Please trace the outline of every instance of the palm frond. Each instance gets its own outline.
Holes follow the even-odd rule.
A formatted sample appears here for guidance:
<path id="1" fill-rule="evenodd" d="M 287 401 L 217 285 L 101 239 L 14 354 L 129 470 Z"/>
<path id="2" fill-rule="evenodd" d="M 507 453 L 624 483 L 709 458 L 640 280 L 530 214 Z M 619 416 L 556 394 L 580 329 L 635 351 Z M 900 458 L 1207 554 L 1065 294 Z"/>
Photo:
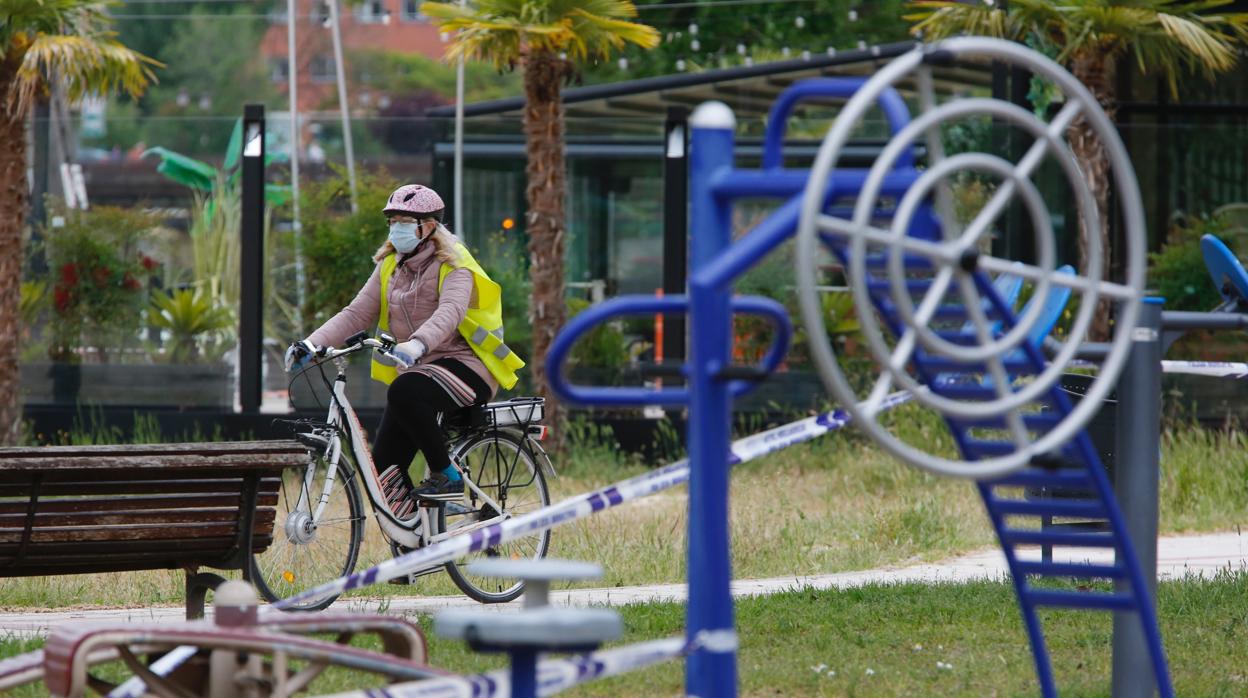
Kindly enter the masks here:
<path id="1" fill-rule="evenodd" d="M 137 97 L 148 85 L 156 80 L 153 68 L 163 65 L 158 62 L 134 51 L 109 38 L 79 35 L 38 34 L 26 49 L 13 86 L 17 108 L 24 111 L 49 75 L 53 76 L 65 86 L 69 97 L 76 100 L 90 94 L 123 91 Z"/>
<path id="2" fill-rule="evenodd" d="M 599 14 L 594 14 L 587 10 L 574 13 L 575 19 L 584 23 L 579 34 L 585 35 L 589 44 L 599 44 L 604 47 L 621 48 L 628 42 L 643 48 L 653 48 L 658 45 L 660 38 L 659 33 L 655 28 L 642 24 Z M 594 51 L 591 47 L 591 54 L 601 54 L 603 51 Z"/>
<path id="3" fill-rule="evenodd" d="M 1177 94 L 1177 76 L 1188 71 L 1211 77 L 1232 67 L 1238 58 L 1239 45 L 1248 43 L 1248 13 L 1226 13 L 1219 10 L 1233 4 L 1232 0 L 1068 0 L 1058 3 L 1047 0 L 1011 0 L 1006 11 L 978 4 L 931 0 L 921 0 L 908 4 L 915 12 L 905 17 L 915 22 L 912 30 L 930 40 L 965 33 L 995 36 L 1021 40 L 1028 36 L 1061 48 L 1057 59 L 1064 62 L 1078 56 L 1098 54 L 1112 57 L 1129 51 L 1143 73 L 1159 73 L 1168 80 L 1172 92 Z"/>
<path id="4" fill-rule="evenodd" d="M 914 11 L 910 14 L 903 15 L 903 19 L 914 22 L 910 32 L 932 41 L 963 34 L 979 35 L 1013 39 L 1018 38 L 1018 32 L 1008 13 L 998 8 L 984 5 L 972 5 L 943 0 L 921 0 L 907 4 L 909 9 Z"/>
<path id="5" fill-rule="evenodd" d="M 659 34 L 652 27 L 627 20 L 637 15 L 635 4 L 627 0 L 481 0 L 471 9 L 443 2 L 424 2 L 420 9 L 437 21 L 441 31 L 455 32 L 456 36 L 445 54 L 448 59 L 464 58 L 491 62 L 500 69 L 512 68 L 522 59 L 524 52 L 566 53 L 573 62 L 602 57 L 630 42 L 648 49 L 658 44 Z"/>
<path id="6" fill-rule="evenodd" d="M 1237 57 L 1232 45 L 1233 38 L 1209 26 L 1184 17 L 1159 12 L 1157 21 L 1165 33 L 1187 51 L 1193 64 L 1217 72 L 1222 72 L 1231 68 L 1234 64 Z"/>
<path id="7" fill-rule="evenodd" d="M 445 26 L 449 22 L 461 19 L 469 20 L 477 14 L 466 6 L 455 4 L 439 2 L 423 2 L 418 9 L 423 14 L 438 21 L 440 28 Z"/>
<path id="8" fill-rule="evenodd" d="M 107 38 L 105 31 L 112 21 L 106 10 L 113 3 L 96 0 L 4 0 L 0 13 L 0 55 L 6 54 L 13 59 L 19 58 L 30 44 L 41 34 Z"/>

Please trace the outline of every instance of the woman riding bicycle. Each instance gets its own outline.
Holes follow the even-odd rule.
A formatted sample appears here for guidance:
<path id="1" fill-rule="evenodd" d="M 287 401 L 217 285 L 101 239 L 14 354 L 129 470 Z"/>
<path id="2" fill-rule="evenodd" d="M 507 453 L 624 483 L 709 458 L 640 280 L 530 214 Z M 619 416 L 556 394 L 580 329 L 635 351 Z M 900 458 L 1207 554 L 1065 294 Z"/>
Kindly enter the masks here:
<path id="1" fill-rule="evenodd" d="M 402 518 L 414 509 L 415 499 L 455 500 L 464 494 L 460 472 L 450 460 L 438 414 L 488 402 L 500 387 L 511 388 L 517 380 L 515 372 L 525 364 L 502 343 L 501 290 L 486 274 L 461 242 L 442 223 L 445 205 L 435 190 L 413 183 L 394 190 L 382 212 L 390 224 L 389 237 L 375 253 L 376 268 L 352 302 L 305 339 L 291 344 L 285 355 L 287 371 L 300 367 L 319 347 L 339 345 L 352 335 L 376 327 L 399 340 L 391 352 L 400 361 L 394 366 L 374 357 L 371 377 L 389 385 L 385 410 L 373 445 L 373 458 L 392 511 Z M 423 453 L 431 475 L 416 487 L 407 471 L 417 451 Z"/>

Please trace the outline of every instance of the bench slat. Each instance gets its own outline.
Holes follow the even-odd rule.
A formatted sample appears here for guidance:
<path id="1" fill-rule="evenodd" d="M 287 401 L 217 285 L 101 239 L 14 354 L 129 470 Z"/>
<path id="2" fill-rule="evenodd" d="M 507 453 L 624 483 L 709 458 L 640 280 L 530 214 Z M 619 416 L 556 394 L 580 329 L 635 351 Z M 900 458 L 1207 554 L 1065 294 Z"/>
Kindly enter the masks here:
<path id="1" fill-rule="evenodd" d="M 137 511 L 173 508 L 205 508 L 228 507 L 237 513 L 240 493 L 222 494 L 135 495 L 126 497 L 94 498 L 73 498 L 51 499 L 40 497 L 37 508 L 40 513 L 100 512 L 133 510 Z M 29 508 L 29 497 L 0 500 L 0 517 L 13 514 L 25 516 Z M 277 487 L 267 491 L 260 491 L 257 495 L 257 505 L 261 507 L 273 507 L 278 501 Z"/>
<path id="2" fill-rule="evenodd" d="M 40 547 L 37 555 L 26 555 L 19 566 L 11 566 L 13 554 L 0 552 L 0 567 L 4 572 L 4 576 L 18 576 L 55 574 L 68 568 L 98 570 L 106 568 L 113 571 L 211 565 L 232 552 L 233 537 L 202 539 L 195 538 L 169 539 L 163 548 L 124 549 L 119 547 L 123 542 L 108 544 L 108 555 L 86 553 L 81 549 L 65 552 L 58 552 L 48 549 L 57 544 L 51 543 Z"/>
<path id="3" fill-rule="evenodd" d="M 94 511 L 67 513 L 35 513 L 32 532 L 37 537 L 40 531 L 52 528 L 83 527 L 136 526 L 157 524 L 238 522 L 239 513 L 237 504 L 232 508 L 214 508 L 160 509 L 137 511 L 104 512 Z M 0 515 L 0 538 L 15 532 L 19 541 L 26 522 L 25 515 Z M 271 521 L 274 512 L 271 508 L 267 510 Z M 257 522 L 264 510 L 257 510 Z"/>
<path id="4" fill-rule="evenodd" d="M 152 444 L 93 445 L 71 446 L 17 447 L 0 448 L 0 461 L 50 457 L 75 456 L 98 457 L 138 455 L 142 456 L 167 454 L 172 455 L 261 454 L 301 454 L 306 452 L 306 447 L 294 440 L 266 440 L 261 441 L 213 442 L 196 442 Z"/>
<path id="5" fill-rule="evenodd" d="M 143 482 L 125 482 L 111 481 L 87 482 L 79 481 L 59 483 L 55 482 L 40 483 L 40 496 L 90 495 L 149 494 L 180 494 L 195 493 L 236 494 L 241 491 L 244 480 L 240 478 L 229 480 L 209 479 L 205 480 L 189 479 L 152 480 Z M 29 498 L 33 486 L 29 483 L 23 485 L 0 485 L 0 497 L 14 497 Z M 281 483 L 279 478 L 263 478 L 258 484 L 258 489 L 269 492 L 276 491 Z"/>
<path id="6" fill-rule="evenodd" d="M 173 553 L 184 553 L 196 557 L 208 554 L 218 554 L 223 550 L 230 549 L 237 538 L 233 531 L 229 535 L 203 536 L 192 534 L 180 538 L 172 537 L 161 540 L 127 540 L 99 541 L 86 546 L 82 542 L 49 541 L 28 548 L 21 566 L 27 566 L 30 562 L 49 559 L 72 558 L 93 559 L 111 557 L 141 558 L 147 556 L 167 556 Z M 5 577 L 10 572 L 2 566 L 11 562 L 19 547 L 16 543 L 0 542 L 0 569 L 4 569 Z M 271 535 L 253 534 L 253 544 L 266 539 L 271 539 Z M 108 555 L 101 555 L 100 551 L 107 551 Z"/>
<path id="7" fill-rule="evenodd" d="M 30 545 L 38 545 L 48 542 L 70 542 L 83 543 L 125 540 L 142 541 L 199 536 L 231 536 L 237 534 L 237 522 L 224 523 L 210 522 L 205 523 L 163 524 L 112 526 L 82 526 L 51 528 L 36 528 L 32 533 Z M 0 531 L 0 540 L 11 543 L 20 542 L 22 535 L 20 531 Z"/>
<path id="8" fill-rule="evenodd" d="M 201 454 L 163 454 L 159 455 L 119 454 L 108 456 L 74 455 L 69 454 L 59 455 L 44 454 L 38 457 L 28 456 L 21 458 L 0 458 L 0 474 L 10 471 L 23 472 L 33 470 L 48 472 L 67 470 L 110 470 L 119 468 L 138 469 L 161 469 L 172 468 L 182 470 L 213 468 L 256 469 L 278 469 L 297 466 L 306 463 L 308 453 L 304 450 L 298 453 L 205 455 Z"/>

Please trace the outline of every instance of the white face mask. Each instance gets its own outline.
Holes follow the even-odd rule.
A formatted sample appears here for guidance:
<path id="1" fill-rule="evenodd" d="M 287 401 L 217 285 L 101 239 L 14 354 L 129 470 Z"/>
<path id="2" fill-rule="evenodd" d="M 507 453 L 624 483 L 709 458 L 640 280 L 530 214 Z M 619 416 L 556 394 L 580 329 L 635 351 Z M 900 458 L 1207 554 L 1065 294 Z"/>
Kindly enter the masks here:
<path id="1" fill-rule="evenodd" d="M 399 253 L 406 254 L 415 250 L 422 240 L 418 236 L 420 224 L 412 222 L 395 222 L 390 224 L 389 240 Z"/>

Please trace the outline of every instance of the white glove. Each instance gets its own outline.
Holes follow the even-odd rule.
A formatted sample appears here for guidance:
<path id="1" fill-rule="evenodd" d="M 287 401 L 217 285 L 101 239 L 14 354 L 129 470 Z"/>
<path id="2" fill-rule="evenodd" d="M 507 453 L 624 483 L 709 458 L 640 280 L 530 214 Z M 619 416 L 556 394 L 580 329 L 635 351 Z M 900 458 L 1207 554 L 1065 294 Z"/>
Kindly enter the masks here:
<path id="1" fill-rule="evenodd" d="M 297 370 L 307 363 L 313 355 L 317 354 L 318 348 L 306 339 L 291 343 L 285 354 L 285 368 L 288 373 L 293 370 Z"/>
<path id="2" fill-rule="evenodd" d="M 417 363 L 422 356 L 426 353 L 426 346 L 419 340 L 413 339 L 396 345 L 391 353 L 404 369 L 408 368 Z"/>

